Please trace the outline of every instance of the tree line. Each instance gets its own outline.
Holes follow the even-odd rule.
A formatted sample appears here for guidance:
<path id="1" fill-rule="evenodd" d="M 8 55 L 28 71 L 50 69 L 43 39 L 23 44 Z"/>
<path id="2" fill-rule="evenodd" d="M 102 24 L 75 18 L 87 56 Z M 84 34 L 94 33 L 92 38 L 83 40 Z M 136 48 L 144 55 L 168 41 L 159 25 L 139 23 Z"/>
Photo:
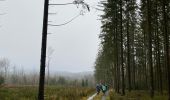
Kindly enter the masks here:
<path id="1" fill-rule="evenodd" d="M 38 86 L 39 80 L 39 73 L 36 71 L 27 71 L 23 69 L 23 65 L 22 67 L 21 69 L 17 68 L 20 66 L 13 65 L 10 64 L 10 60 L 7 58 L 0 58 L 0 87 L 3 86 Z M 50 75 L 48 74 L 44 77 L 46 77 L 45 84 L 47 86 L 64 86 L 81 87 L 93 87 L 94 85 L 94 77 L 91 75 L 87 75 L 76 77 L 75 76 L 71 77 L 70 77 L 66 75 L 64 76 L 53 73 Z M 45 67 L 48 68 L 49 66 Z"/>
<path id="2" fill-rule="evenodd" d="M 99 16 L 101 16 L 101 21 L 102 25 L 101 28 L 101 32 L 99 36 L 100 40 L 101 40 L 99 49 L 95 63 L 95 77 L 98 82 L 102 80 L 113 86 L 116 92 L 125 95 L 126 88 L 129 92 L 133 90 L 149 90 L 151 97 L 154 97 L 155 91 L 158 91 L 161 95 L 165 89 L 170 97 L 170 53 L 169 43 L 170 25 L 170 0 L 108 0 L 100 2 L 100 7 L 103 7 L 103 14 Z"/>

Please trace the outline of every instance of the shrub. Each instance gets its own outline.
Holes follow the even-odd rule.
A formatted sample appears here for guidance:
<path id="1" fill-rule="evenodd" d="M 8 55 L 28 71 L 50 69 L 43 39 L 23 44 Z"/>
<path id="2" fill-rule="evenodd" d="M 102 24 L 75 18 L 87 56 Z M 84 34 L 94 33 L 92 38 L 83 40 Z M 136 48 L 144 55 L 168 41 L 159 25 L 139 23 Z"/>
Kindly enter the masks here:
<path id="1" fill-rule="evenodd" d="M 5 82 L 4 76 L 3 78 L 0 74 L 0 85 L 4 84 L 4 80 Z"/>

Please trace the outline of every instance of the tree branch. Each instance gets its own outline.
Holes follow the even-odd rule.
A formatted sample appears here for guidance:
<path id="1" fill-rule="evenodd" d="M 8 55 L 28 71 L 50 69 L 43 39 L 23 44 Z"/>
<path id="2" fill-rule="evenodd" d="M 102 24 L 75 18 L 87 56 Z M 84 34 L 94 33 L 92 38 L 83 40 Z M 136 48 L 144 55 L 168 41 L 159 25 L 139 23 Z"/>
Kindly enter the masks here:
<path id="1" fill-rule="evenodd" d="M 71 22 L 80 16 L 82 14 L 79 14 L 70 20 L 64 23 L 56 25 L 58 24 L 54 25 L 56 24 L 47 24 L 50 26 L 63 26 L 70 23 Z"/>

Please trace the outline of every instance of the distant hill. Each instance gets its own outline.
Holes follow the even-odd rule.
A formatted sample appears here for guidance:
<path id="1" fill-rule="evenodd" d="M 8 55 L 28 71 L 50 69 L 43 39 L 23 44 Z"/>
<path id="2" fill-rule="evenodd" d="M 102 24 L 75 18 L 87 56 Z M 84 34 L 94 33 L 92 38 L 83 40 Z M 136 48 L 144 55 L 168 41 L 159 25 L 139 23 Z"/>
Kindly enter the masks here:
<path id="1" fill-rule="evenodd" d="M 94 73 L 93 71 L 89 71 L 79 72 L 72 73 L 74 72 L 60 71 L 54 71 L 56 72 L 51 72 L 51 75 L 60 76 L 61 76 L 74 79 L 80 79 L 88 77 L 93 77 Z"/>

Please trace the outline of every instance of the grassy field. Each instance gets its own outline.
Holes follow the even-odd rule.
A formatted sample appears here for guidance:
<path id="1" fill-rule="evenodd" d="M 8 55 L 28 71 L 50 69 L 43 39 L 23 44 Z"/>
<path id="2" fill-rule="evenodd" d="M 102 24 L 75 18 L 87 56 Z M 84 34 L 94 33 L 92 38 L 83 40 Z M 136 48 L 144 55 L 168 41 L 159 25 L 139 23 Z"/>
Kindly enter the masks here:
<path id="1" fill-rule="evenodd" d="M 94 93 L 95 89 L 88 88 L 76 87 L 61 87 L 53 86 L 49 86 L 45 88 L 45 100 L 87 100 L 87 97 L 92 94 Z M 1 87 L 0 90 L 0 100 L 35 100 L 37 99 L 37 95 L 38 87 L 28 86 L 22 86 L 18 87 L 14 86 L 12 87 Z"/>
<path id="2" fill-rule="evenodd" d="M 88 99 L 86 98 L 95 93 L 95 89 L 90 88 L 74 87 L 65 87 L 53 86 L 49 86 L 45 88 L 45 100 L 86 100 Z M 6 87 L 0 87 L 0 100 L 37 100 L 38 87 L 34 86 L 10 86 Z M 126 95 L 124 96 L 119 95 L 121 94 L 117 94 L 115 93 L 111 90 L 106 98 L 106 100 L 168 100 L 167 96 L 166 94 L 162 95 L 156 93 L 154 98 L 152 99 L 150 98 L 149 93 L 150 92 L 142 91 L 138 91 L 126 92 Z M 95 97 L 94 100 L 101 100 L 103 93 L 101 93 Z"/>

